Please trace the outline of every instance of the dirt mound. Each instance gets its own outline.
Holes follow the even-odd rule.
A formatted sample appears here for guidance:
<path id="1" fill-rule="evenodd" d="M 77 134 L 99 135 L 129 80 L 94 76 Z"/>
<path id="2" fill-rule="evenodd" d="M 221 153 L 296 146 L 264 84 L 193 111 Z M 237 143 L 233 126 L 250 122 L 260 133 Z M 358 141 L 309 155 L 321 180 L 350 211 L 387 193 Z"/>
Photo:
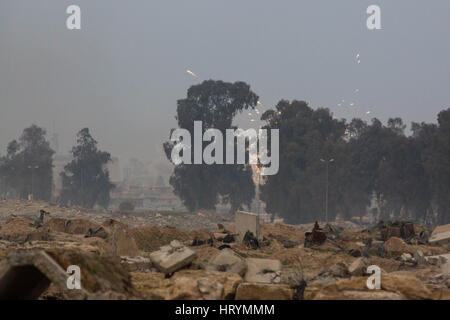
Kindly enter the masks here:
<path id="1" fill-rule="evenodd" d="M 71 220 L 67 220 L 65 230 L 64 232 L 71 234 L 85 234 L 87 233 L 89 229 L 96 229 L 100 227 L 101 226 L 97 224 L 88 220 L 82 219 L 69 219 Z"/>
<path id="2" fill-rule="evenodd" d="M 68 221 L 67 219 L 59 218 L 52 218 L 45 222 L 43 226 L 46 227 L 47 227 L 53 232 L 66 232 L 65 227 L 66 222 Z"/>
<path id="3" fill-rule="evenodd" d="M 169 244 L 173 240 L 178 240 L 182 242 L 187 241 L 193 240 L 195 238 L 205 240 L 209 239 L 211 235 L 208 231 L 198 230 L 192 230 L 169 228 L 164 228 L 153 226 L 141 226 L 128 229 L 128 233 L 133 237 L 136 242 L 138 249 L 144 251 L 151 252 L 159 249 L 161 246 Z"/>
<path id="4" fill-rule="evenodd" d="M 269 240 L 275 239 L 282 244 L 285 244 L 289 242 L 294 246 L 296 245 L 303 244 L 305 239 L 304 231 L 303 230 L 293 226 L 277 224 L 276 225 L 262 224 L 261 229 L 263 236 Z"/>
<path id="5" fill-rule="evenodd" d="M 116 227 L 118 228 L 113 228 L 110 232 L 108 237 L 108 241 L 112 249 L 113 253 L 118 256 L 129 256 L 131 257 L 139 255 L 139 249 L 136 243 L 135 239 L 132 235 L 129 229 L 123 229 L 120 227 Z"/>
<path id="6" fill-rule="evenodd" d="M 22 243 L 27 241 L 38 240 L 49 240 L 49 232 L 48 228 L 43 227 L 39 228 L 34 227 L 34 223 L 32 220 L 22 217 L 17 217 L 10 220 L 2 226 L 0 228 L 0 239 Z"/>

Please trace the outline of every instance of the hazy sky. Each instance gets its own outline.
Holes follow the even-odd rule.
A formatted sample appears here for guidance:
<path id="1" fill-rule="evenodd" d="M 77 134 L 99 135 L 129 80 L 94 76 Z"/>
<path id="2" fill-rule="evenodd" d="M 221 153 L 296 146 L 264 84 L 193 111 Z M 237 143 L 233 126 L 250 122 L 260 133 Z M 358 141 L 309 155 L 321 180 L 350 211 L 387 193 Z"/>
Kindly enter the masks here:
<path id="1" fill-rule="evenodd" d="M 329 107 L 337 118 L 361 117 L 365 119 L 376 117 L 384 121 L 389 117 L 400 116 L 408 123 L 415 121 L 435 122 L 437 113 L 450 105 L 450 0 L 371 0 L 271 1 L 255 0 L 186 0 L 182 1 L 144 0 L 140 1 L 86 0 L 59 1 L 49 0 L 0 0 L 0 154 L 4 154 L 8 142 L 19 136 L 23 128 L 33 123 L 47 128 L 49 134 L 53 134 L 53 124 L 60 137 L 61 151 L 67 152 L 75 142 L 76 131 L 88 126 L 102 148 L 119 157 L 123 164 L 132 156 L 151 161 L 162 157 L 161 143 L 168 138 L 170 128 L 175 126 L 176 100 L 185 97 L 188 87 L 207 79 L 247 82 L 260 97 L 264 109 L 272 108 L 281 98 L 307 100 L 314 107 Z M 381 6 L 382 30 L 369 31 L 366 26 L 366 9 L 371 3 Z M 72 4 L 80 5 L 82 30 L 71 31 L 66 28 L 66 8 Z M 238 122 L 243 126 L 251 124 L 247 115 Z M 188 68 L 200 77 L 195 78 L 185 72 Z M 356 56 L 359 52 L 361 63 L 357 65 Z M 344 99 L 343 106 L 337 106 Z"/>

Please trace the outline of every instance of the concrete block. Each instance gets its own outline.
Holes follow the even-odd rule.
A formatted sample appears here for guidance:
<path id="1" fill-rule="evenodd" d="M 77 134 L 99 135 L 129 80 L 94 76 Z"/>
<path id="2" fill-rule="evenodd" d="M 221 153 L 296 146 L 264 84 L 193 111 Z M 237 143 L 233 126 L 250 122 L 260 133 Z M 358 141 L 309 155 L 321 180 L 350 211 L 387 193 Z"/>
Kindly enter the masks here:
<path id="1" fill-rule="evenodd" d="M 281 283 L 281 270 L 282 266 L 279 260 L 268 259 L 246 258 L 247 267 L 247 271 L 245 275 L 245 282 L 263 283 L 274 284 Z"/>
<path id="2" fill-rule="evenodd" d="M 247 212 L 241 211 L 237 211 L 235 215 L 235 224 L 236 232 L 238 235 L 238 239 L 241 243 L 247 231 L 252 232 L 255 237 L 260 241 L 263 239 L 260 229 L 259 216 L 255 214 Z"/>
<path id="3" fill-rule="evenodd" d="M 154 252 L 150 255 L 150 259 L 153 264 L 162 272 L 166 274 L 172 273 L 190 264 L 196 257 L 196 253 L 176 240 L 174 240 L 168 245 L 164 246 L 158 251 Z"/>

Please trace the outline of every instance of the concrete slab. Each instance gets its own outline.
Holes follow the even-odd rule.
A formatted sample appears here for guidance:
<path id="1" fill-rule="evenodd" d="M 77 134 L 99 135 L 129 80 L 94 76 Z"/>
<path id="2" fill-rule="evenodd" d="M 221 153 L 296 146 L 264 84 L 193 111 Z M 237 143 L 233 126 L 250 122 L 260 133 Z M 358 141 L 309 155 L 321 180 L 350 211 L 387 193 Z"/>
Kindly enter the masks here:
<path id="1" fill-rule="evenodd" d="M 246 259 L 247 267 L 247 271 L 244 278 L 246 282 L 259 283 L 276 284 L 281 282 L 281 272 L 282 266 L 279 260 L 270 259 L 248 258 Z"/>
<path id="2" fill-rule="evenodd" d="M 151 253 L 150 258 L 151 262 L 162 272 L 166 274 L 172 273 L 190 264 L 194 260 L 196 256 L 196 252 L 183 245 L 177 240 L 173 240 L 169 245 L 164 246 L 158 251 Z"/>
<path id="3" fill-rule="evenodd" d="M 262 234 L 260 230 L 259 215 L 251 213 L 242 211 L 237 211 L 235 215 L 235 224 L 236 232 L 238 235 L 238 241 L 242 242 L 246 232 L 248 231 L 252 232 L 255 237 L 260 241 L 263 239 Z"/>
<path id="4" fill-rule="evenodd" d="M 444 245 L 450 244 L 450 230 L 446 231 L 438 232 L 437 233 L 435 229 L 429 239 L 429 243 L 431 244 L 435 244 Z"/>
<path id="5" fill-rule="evenodd" d="M 65 293 L 68 298 L 73 299 L 86 299 L 89 294 L 82 289 L 78 290 L 69 290 L 67 287 L 68 274 L 48 254 L 41 250 L 35 249 L 30 250 L 21 250 L 10 252 L 0 265 L 0 300 L 7 299 L 19 300 L 24 299 L 24 300 L 37 299 L 49 286 L 52 283 Z"/>

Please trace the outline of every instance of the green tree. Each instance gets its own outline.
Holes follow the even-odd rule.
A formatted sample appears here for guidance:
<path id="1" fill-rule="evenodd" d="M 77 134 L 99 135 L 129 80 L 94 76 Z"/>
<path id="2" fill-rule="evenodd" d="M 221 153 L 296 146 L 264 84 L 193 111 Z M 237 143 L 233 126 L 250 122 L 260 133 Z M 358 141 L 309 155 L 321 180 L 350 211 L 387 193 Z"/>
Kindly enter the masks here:
<path id="1" fill-rule="evenodd" d="M 169 182 L 173 187 L 176 195 L 180 197 L 186 207 L 192 211 L 198 209 L 214 209 L 220 199 L 226 203 L 230 203 L 233 210 L 251 202 L 255 193 L 255 187 L 249 166 L 245 165 L 195 164 L 197 165 L 182 164 L 175 166 Z M 237 113 L 256 106 L 259 97 L 250 90 L 250 86 L 243 82 L 231 83 L 209 80 L 189 88 L 185 99 L 177 100 L 177 118 L 179 128 L 187 129 L 191 135 L 191 143 L 193 147 L 194 131 L 194 121 L 202 121 L 203 132 L 210 128 L 219 129 L 225 138 L 225 130 L 235 128 L 231 125 Z M 167 157 L 171 160 L 171 153 L 174 142 L 165 142 L 164 147 Z M 203 148 L 209 143 L 204 142 Z M 191 150 L 191 159 L 193 156 L 193 150 Z"/>
<path id="2" fill-rule="evenodd" d="M 314 111 L 305 101 L 291 101 L 281 100 L 274 110 L 266 111 L 261 118 L 268 123 L 264 128 L 271 129 L 279 129 L 280 167 L 278 174 L 264 177 L 264 183 L 261 189 L 261 198 L 266 204 L 266 209 L 269 213 L 278 214 L 289 223 L 303 223 L 325 218 L 326 174 L 326 167 L 319 159 L 336 159 L 330 164 L 328 182 L 329 187 L 328 198 L 329 218 L 333 219 L 339 212 L 340 187 L 338 174 L 341 174 L 338 168 L 342 165 L 340 156 L 345 130 L 345 121 L 334 119 L 329 110 L 320 108 Z"/>
<path id="3" fill-rule="evenodd" d="M 450 108 L 440 112 L 438 115 L 438 124 L 414 123 L 412 127 L 414 139 L 418 149 L 420 150 L 421 158 L 427 178 L 427 187 L 430 193 L 430 204 L 427 212 L 433 222 L 439 224 L 445 224 L 450 223 L 450 129 Z"/>
<path id="4" fill-rule="evenodd" d="M 52 159 L 54 152 L 50 147 L 49 142 L 45 139 L 46 131 L 42 128 L 32 124 L 30 127 L 24 129 L 18 141 L 14 140 L 8 144 L 6 156 L 2 158 L 0 169 L 0 173 L 4 182 L 4 186 L 5 190 L 13 190 L 18 197 L 23 198 L 27 198 L 30 194 L 35 199 L 50 201 L 53 183 L 52 172 L 53 164 Z"/>
<path id="5" fill-rule="evenodd" d="M 107 166 L 108 162 L 111 161 L 111 156 L 108 152 L 100 151 L 97 147 L 97 141 L 91 136 L 88 128 L 83 128 L 77 135 L 77 145 L 73 147 L 71 152 L 74 159 L 65 166 L 64 170 L 61 174 L 62 177 L 63 187 L 61 194 L 61 202 L 65 204 L 78 205 L 83 207 L 90 208 L 97 204 L 105 208 L 108 207 L 110 199 L 110 192 L 115 186 L 110 182 L 109 173 Z"/>

